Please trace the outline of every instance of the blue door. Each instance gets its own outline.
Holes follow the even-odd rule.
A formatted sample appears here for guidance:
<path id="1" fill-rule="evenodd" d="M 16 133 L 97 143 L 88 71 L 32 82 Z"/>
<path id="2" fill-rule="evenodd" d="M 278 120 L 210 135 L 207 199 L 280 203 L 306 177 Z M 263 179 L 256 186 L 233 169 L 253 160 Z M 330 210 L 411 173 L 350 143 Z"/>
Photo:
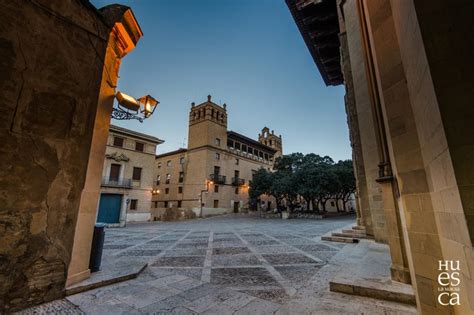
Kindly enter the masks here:
<path id="1" fill-rule="evenodd" d="M 99 205 L 99 211 L 98 215 L 97 222 L 108 223 L 119 223 L 120 218 L 120 214 L 122 199 L 122 195 L 114 194 L 101 194 Z"/>

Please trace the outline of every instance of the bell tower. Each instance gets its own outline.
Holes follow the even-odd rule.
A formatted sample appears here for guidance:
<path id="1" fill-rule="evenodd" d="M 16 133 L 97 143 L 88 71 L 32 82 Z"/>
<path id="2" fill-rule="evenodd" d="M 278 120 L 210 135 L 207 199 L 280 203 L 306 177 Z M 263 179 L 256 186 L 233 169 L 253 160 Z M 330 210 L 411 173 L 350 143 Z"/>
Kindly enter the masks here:
<path id="1" fill-rule="evenodd" d="M 198 105 L 192 102 L 189 117 L 188 149 L 190 149 L 205 146 L 212 146 L 224 149 L 227 147 L 227 115 L 226 104 L 219 106 L 211 101 L 211 95 L 208 94 L 207 101 Z"/>
<path id="2" fill-rule="evenodd" d="M 283 154 L 282 147 L 282 135 L 276 136 L 273 129 L 270 134 L 270 130 L 268 127 L 264 127 L 258 137 L 259 142 L 272 148 L 276 150 L 275 157 L 276 158 L 282 155 Z"/>

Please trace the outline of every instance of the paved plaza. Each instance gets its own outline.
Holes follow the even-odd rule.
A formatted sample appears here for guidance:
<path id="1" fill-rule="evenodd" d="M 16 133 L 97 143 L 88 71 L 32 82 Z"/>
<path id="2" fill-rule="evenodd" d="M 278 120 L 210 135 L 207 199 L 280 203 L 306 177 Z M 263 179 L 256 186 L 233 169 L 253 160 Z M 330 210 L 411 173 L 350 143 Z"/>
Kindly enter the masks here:
<path id="1" fill-rule="evenodd" d="M 414 314 L 417 309 L 401 304 L 329 292 L 328 281 L 340 271 L 344 257 L 340 255 L 342 247 L 355 245 L 320 241 L 320 235 L 353 224 L 354 217 L 343 217 L 320 220 L 297 219 L 293 220 L 265 219 L 248 215 L 231 215 L 222 217 L 166 223 L 162 222 L 129 225 L 125 228 L 107 229 L 103 255 L 106 262 L 118 261 L 122 267 L 126 263 L 148 262 L 148 267 L 135 279 L 70 296 L 63 303 L 72 303 L 80 308 L 70 307 L 71 313 L 103 314 L 327 314 Z"/>

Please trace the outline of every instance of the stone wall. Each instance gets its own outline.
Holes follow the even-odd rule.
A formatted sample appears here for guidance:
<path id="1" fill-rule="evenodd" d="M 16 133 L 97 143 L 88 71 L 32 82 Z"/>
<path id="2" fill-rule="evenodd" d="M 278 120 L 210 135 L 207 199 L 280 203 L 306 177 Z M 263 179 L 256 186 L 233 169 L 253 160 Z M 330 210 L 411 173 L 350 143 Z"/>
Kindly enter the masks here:
<path id="1" fill-rule="evenodd" d="M 59 2 L 41 1 L 2 1 L 0 3 L 0 88 L 2 95 L 0 102 L 0 113 L 3 118 L 0 123 L 0 160 L 3 167 L 0 171 L 0 299 L 0 312 L 9 312 L 62 297 L 72 250 L 81 196 L 84 187 L 93 138 L 102 89 L 103 74 L 110 34 L 116 17 L 121 17 L 120 10 L 106 13 L 97 11 L 89 2 L 68 0 Z"/>
<path id="2" fill-rule="evenodd" d="M 2 93 L 0 100 L 0 131 L 2 142 L 0 149 L 0 159 L 3 166 L 0 171 L 0 231 L 2 242 L 0 248 L 0 311 L 10 311 L 57 298 L 62 296 L 71 252 L 80 197 L 84 183 L 101 80 L 102 66 L 107 45 L 108 29 L 102 22 L 94 9 L 77 1 L 63 1 L 60 5 L 45 1 L 34 2 L 24 1 L 0 1 L 0 74 L 0 89 Z"/>

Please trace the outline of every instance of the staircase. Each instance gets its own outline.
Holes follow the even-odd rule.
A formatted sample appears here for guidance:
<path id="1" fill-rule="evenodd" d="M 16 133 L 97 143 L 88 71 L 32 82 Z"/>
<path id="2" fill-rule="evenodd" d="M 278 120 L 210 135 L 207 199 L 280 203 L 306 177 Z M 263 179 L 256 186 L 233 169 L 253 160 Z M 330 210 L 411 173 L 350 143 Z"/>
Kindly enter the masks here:
<path id="1" fill-rule="evenodd" d="M 344 229 L 340 232 L 335 232 L 330 235 L 322 236 L 320 240 L 329 241 L 347 243 L 359 243 L 360 239 L 370 239 L 371 237 L 366 235 L 365 227 L 361 226 L 354 226 L 350 229 Z"/>

